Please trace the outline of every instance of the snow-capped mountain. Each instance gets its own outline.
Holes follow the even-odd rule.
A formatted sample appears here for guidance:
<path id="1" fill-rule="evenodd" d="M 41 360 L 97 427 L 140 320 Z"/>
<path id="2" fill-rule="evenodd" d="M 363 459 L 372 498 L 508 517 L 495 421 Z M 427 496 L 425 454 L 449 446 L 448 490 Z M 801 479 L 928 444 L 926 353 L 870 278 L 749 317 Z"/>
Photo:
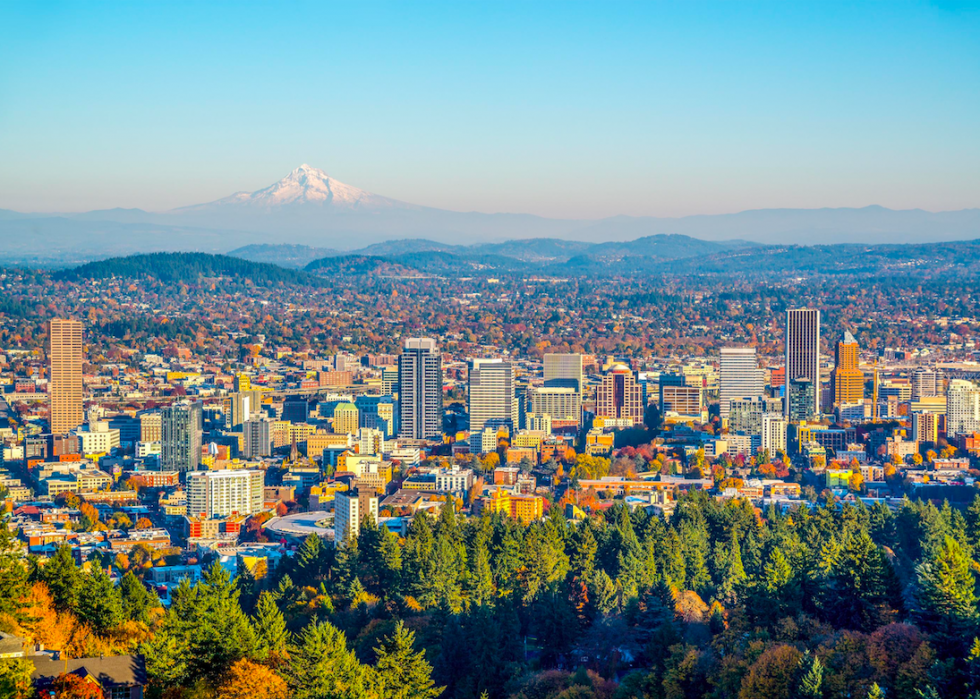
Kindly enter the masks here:
<path id="1" fill-rule="evenodd" d="M 419 208 L 406 203 L 371 193 L 335 179 L 319 168 L 304 163 L 274 184 L 253 192 L 239 192 L 210 203 L 176 209 L 174 213 L 192 212 L 212 207 L 225 207 L 243 205 L 253 208 L 273 208 L 290 205 L 305 205 L 309 204 L 349 210 L 401 208 Z"/>
<path id="2" fill-rule="evenodd" d="M 29 214 L 0 210 L 0 255 L 31 264 L 40 259 L 63 260 L 162 250 L 223 252 L 251 245 L 287 244 L 349 251 L 385 241 L 402 240 L 409 249 L 419 249 L 417 238 L 455 245 L 537 239 L 596 242 L 628 241 L 672 233 L 708 241 L 743 240 L 772 244 L 886 243 L 972 239 L 980 237 L 980 209 L 931 213 L 919 210 L 896 211 L 874 206 L 857 209 L 776 209 L 671 218 L 617 216 L 598 220 L 549 219 L 527 214 L 460 212 L 415 205 L 374 194 L 331 178 L 325 171 L 303 164 L 274 184 L 253 192 L 240 192 L 212 202 L 156 213 L 130 209 L 113 209 L 74 214 Z"/>

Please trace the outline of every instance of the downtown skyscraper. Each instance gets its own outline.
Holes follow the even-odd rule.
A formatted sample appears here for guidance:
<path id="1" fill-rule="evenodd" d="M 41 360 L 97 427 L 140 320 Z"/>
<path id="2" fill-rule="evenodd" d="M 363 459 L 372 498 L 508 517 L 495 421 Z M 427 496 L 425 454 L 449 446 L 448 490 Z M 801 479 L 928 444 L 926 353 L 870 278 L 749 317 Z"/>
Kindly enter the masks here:
<path id="1" fill-rule="evenodd" d="M 161 470 L 183 472 L 196 471 L 200 468 L 203 433 L 203 406 L 201 402 L 180 402 L 164 407 L 161 412 Z"/>
<path id="2" fill-rule="evenodd" d="M 401 438 L 418 440 L 439 438 L 442 433 L 442 364 L 435 340 L 428 338 L 409 338 L 405 343 L 403 352 L 399 358 L 398 378 L 399 434 Z"/>
<path id="3" fill-rule="evenodd" d="M 471 433 L 476 434 L 483 431 L 484 426 L 500 427 L 506 425 L 510 431 L 516 429 L 519 417 L 518 404 L 515 395 L 514 367 L 512 362 L 499 359 L 473 359 L 469 362 L 468 373 L 468 409 Z"/>
<path id="4" fill-rule="evenodd" d="M 835 405 L 848 404 L 856 404 L 862 401 L 864 397 L 864 375 L 859 366 L 859 347 L 857 341 L 849 331 L 845 331 L 841 339 L 835 346 L 835 367 L 831 375 L 831 391 Z"/>
<path id="5" fill-rule="evenodd" d="M 806 395 L 807 402 L 812 402 L 812 410 L 807 413 L 814 416 L 820 415 L 820 386 L 819 359 L 820 337 L 820 311 L 815 309 L 788 309 L 785 341 L 786 395 L 784 402 L 784 412 L 788 418 L 791 414 L 791 405 L 790 394 L 793 389 L 793 382 L 797 381 L 797 386 L 804 387 L 804 381 L 810 381 L 809 390 L 796 392 Z M 793 412 L 798 414 L 801 407 L 797 404 Z"/>
<path id="6" fill-rule="evenodd" d="M 544 387 L 549 388 L 572 388 L 581 395 L 583 386 L 583 362 L 581 354 L 569 354 L 551 353 L 543 356 L 543 369 Z"/>
<path id="7" fill-rule="evenodd" d="M 755 348 L 745 348 L 725 347 L 720 350 L 720 368 L 719 372 L 720 394 L 720 415 L 723 419 L 728 417 L 732 401 L 747 398 L 755 398 L 763 395 L 765 382 L 764 373 L 759 367 Z"/>
<path id="8" fill-rule="evenodd" d="M 82 344 L 83 325 L 79 320 L 53 319 L 49 323 L 50 351 L 50 427 L 53 435 L 63 435 L 76 428 L 83 423 Z"/>

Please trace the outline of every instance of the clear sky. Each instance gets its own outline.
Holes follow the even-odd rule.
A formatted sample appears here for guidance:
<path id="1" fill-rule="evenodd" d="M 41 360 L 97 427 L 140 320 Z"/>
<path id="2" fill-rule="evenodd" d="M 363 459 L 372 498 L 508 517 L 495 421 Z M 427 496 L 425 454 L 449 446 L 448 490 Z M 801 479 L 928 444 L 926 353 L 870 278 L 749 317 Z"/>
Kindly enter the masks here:
<path id="1" fill-rule="evenodd" d="M 766 207 L 881 206 L 938 210 L 980 207 L 980 3 L 691 2 L 659 3 L 596 2 L 304 3 L 0 2 L 0 207 L 26 211 L 74 211 L 119 206 L 161 210 L 267 186 L 304 161 L 349 184 L 409 202 L 459 210 L 527 212 L 562 217 L 715 213 Z"/>

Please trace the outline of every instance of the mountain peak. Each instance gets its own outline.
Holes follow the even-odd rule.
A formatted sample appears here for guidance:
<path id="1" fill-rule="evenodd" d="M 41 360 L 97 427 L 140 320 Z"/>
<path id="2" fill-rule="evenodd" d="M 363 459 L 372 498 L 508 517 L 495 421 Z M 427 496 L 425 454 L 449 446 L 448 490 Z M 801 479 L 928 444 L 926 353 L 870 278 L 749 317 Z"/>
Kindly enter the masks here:
<path id="1" fill-rule="evenodd" d="M 257 208 L 270 209 L 286 206 L 297 206 L 312 205 L 340 209 L 366 209 L 389 208 L 393 206 L 406 206 L 400 202 L 368 192 L 330 177 L 324 170 L 303 163 L 277 182 L 265 188 L 252 192 L 240 192 L 211 203 L 185 209 L 198 209 L 215 205 L 244 205 Z"/>

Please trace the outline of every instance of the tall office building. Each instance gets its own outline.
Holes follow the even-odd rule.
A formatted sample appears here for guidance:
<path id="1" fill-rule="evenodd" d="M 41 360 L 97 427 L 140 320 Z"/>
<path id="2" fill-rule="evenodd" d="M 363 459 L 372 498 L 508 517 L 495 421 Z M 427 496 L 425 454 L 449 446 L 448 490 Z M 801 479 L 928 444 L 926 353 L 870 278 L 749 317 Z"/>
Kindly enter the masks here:
<path id="1" fill-rule="evenodd" d="M 309 405 L 307 399 L 302 396 L 291 396 L 284 400 L 281 417 L 282 420 L 294 423 L 304 423 L 308 421 L 309 417 Z"/>
<path id="2" fill-rule="evenodd" d="M 140 433 L 139 441 L 152 443 L 153 442 L 162 442 L 162 417 L 160 411 L 142 413 L 139 417 Z"/>
<path id="3" fill-rule="evenodd" d="M 398 383 L 399 417 L 400 422 L 399 433 L 400 438 L 421 440 L 439 438 L 442 433 L 442 371 L 441 356 L 438 351 L 435 340 L 427 338 L 412 338 L 406 340 L 403 352 L 399 358 L 399 379 Z"/>
<path id="4" fill-rule="evenodd" d="M 527 413 L 540 416 L 547 415 L 554 421 L 574 420 L 577 422 L 581 422 L 581 397 L 578 391 L 570 387 L 546 387 L 542 388 L 530 387 L 527 393 Z"/>
<path id="5" fill-rule="evenodd" d="M 787 422 L 784 416 L 780 413 L 769 413 L 762 416 L 762 428 L 760 444 L 760 448 L 768 451 L 771 457 L 776 457 L 779 452 L 786 452 L 787 442 Z"/>
<path id="6" fill-rule="evenodd" d="M 757 396 L 734 399 L 730 402 L 731 407 L 728 420 L 729 431 L 733 433 L 740 432 L 752 435 L 758 435 L 762 433 L 764 416 L 776 413 L 782 415 L 781 408 L 781 400 Z"/>
<path id="7" fill-rule="evenodd" d="M 231 394 L 222 400 L 222 409 L 225 427 L 233 430 L 237 429 L 247 420 L 262 413 L 263 390 L 259 389 L 245 389 Z"/>
<path id="8" fill-rule="evenodd" d="M 911 399 L 916 401 L 926 398 L 939 396 L 942 394 L 943 384 L 942 376 L 935 368 L 919 367 L 911 374 L 911 382 L 912 388 L 911 395 Z"/>
<path id="9" fill-rule="evenodd" d="M 814 397 L 817 392 L 814 384 L 809 378 L 797 378 L 789 381 L 784 400 L 788 412 L 787 417 L 790 422 L 811 421 L 818 416 L 814 411 L 814 407 L 818 400 Z"/>
<path id="10" fill-rule="evenodd" d="M 49 326 L 50 348 L 50 427 L 53 435 L 63 435 L 81 425 L 84 419 L 83 411 L 82 360 L 82 339 L 83 327 L 81 321 L 62 319 L 51 319 Z"/>
<path id="11" fill-rule="evenodd" d="M 801 379 L 810 381 L 812 389 L 812 409 L 807 412 L 813 415 L 820 415 L 820 384 L 819 361 L 820 337 L 820 311 L 815 309 L 788 309 L 787 316 L 785 347 L 787 398 L 784 402 L 784 413 L 790 418 L 790 408 L 789 391 L 792 387 L 789 382 Z"/>
<path id="12" fill-rule="evenodd" d="M 245 458 L 258 458 L 271 456 L 272 449 L 271 423 L 267 418 L 253 417 L 243 422 L 243 450 Z"/>
<path id="13" fill-rule="evenodd" d="M 186 472 L 199 470 L 203 433 L 203 408 L 200 402 L 182 402 L 164 407 L 161 412 L 161 470 Z"/>
<path id="14" fill-rule="evenodd" d="M 341 434 L 353 434 L 357 432 L 360 424 L 359 417 L 359 411 L 355 403 L 345 402 L 336 406 L 334 411 L 332 427 L 334 433 Z"/>
<path id="15" fill-rule="evenodd" d="M 954 378 L 950 383 L 947 394 L 946 417 L 946 430 L 949 437 L 980 432 L 980 387 L 969 381 Z"/>
<path id="16" fill-rule="evenodd" d="M 840 341 L 835 346 L 835 367 L 831 375 L 831 389 L 834 405 L 855 404 L 863 400 L 864 394 L 864 374 L 859 368 L 859 347 L 857 341 L 850 332 L 845 331 Z"/>
<path id="17" fill-rule="evenodd" d="M 473 359 L 469 361 L 468 372 L 468 409 L 471 434 L 481 433 L 487 424 L 494 427 L 506 426 L 512 431 L 517 428 L 519 416 L 518 404 L 515 394 L 514 367 L 511 362 L 498 359 Z"/>
<path id="18" fill-rule="evenodd" d="M 572 388 L 581 395 L 583 387 L 583 363 L 581 354 L 563 354 L 553 353 L 544 355 L 544 387 L 549 388 Z"/>
<path id="19" fill-rule="evenodd" d="M 636 381 L 632 371 L 625 364 L 614 364 L 603 377 L 602 382 L 597 391 L 596 410 L 597 417 L 630 420 L 635 424 L 642 423 L 644 415 L 644 407 L 641 397 L 641 389 Z"/>
<path id="20" fill-rule="evenodd" d="M 911 415 L 912 431 L 911 437 L 913 441 L 922 442 L 929 442 L 936 443 L 939 438 L 939 415 L 931 412 L 916 412 Z"/>
<path id="21" fill-rule="evenodd" d="M 381 372 L 381 394 L 390 396 L 398 393 L 399 371 L 396 365 L 395 367 L 384 367 Z"/>
<path id="22" fill-rule="evenodd" d="M 704 402 L 704 389 L 700 387 L 667 383 L 659 386 L 659 405 L 662 415 L 670 412 L 682 416 L 700 419 L 705 409 Z"/>
<path id="23" fill-rule="evenodd" d="M 378 499 L 371 489 L 356 489 L 352 491 L 336 493 L 334 500 L 335 517 L 334 521 L 335 544 L 339 546 L 347 537 L 354 539 L 359 535 L 360 525 L 364 518 L 370 513 L 377 522 L 378 514 Z"/>
<path id="24" fill-rule="evenodd" d="M 186 486 L 187 494 L 187 514 L 191 517 L 225 517 L 233 515 L 249 516 L 262 510 L 264 493 L 264 472 L 257 470 L 232 469 L 232 470 L 203 471 L 188 474 Z"/>
<path id="25" fill-rule="evenodd" d="M 720 389 L 720 417 L 725 418 L 729 417 L 731 402 L 735 400 L 758 397 L 764 395 L 764 372 L 759 366 L 755 348 L 745 348 L 725 347 L 720 350 L 720 369 L 719 373 Z"/>

